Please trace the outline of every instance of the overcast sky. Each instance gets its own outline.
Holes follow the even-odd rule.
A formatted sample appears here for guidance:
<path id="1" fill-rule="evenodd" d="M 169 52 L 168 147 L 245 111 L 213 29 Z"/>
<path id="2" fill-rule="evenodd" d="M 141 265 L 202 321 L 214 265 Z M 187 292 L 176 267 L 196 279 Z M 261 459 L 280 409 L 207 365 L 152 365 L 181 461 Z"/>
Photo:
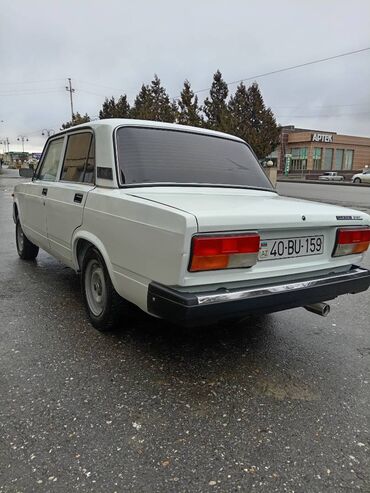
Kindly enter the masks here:
<path id="1" fill-rule="evenodd" d="M 370 46 L 370 0 L 259 0 L 255 1 L 237 0 L 139 0 L 135 1 L 113 0 L 64 0 L 60 2 L 48 0 L 0 0 L 0 121 L 0 138 L 9 137 L 12 149 L 17 150 L 17 136 L 22 135 L 29 137 L 25 150 L 37 150 L 45 143 L 40 131 L 44 129 L 59 129 L 62 122 L 70 119 L 69 99 L 65 87 L 67 77 L 71 77 L 76 91 L 74 95 L 75 111 L 96 117 L 105 97 L 126 93 L 132 102 L 142 83 L 149 83 L 154 73 L 158 74 L 171 97 L 179 96 L 185 77 L 189 79 L 194 90 L 210 87 L 214 71 L 219 68 L 227 82 L 249 77 L 270 71 Z M 267 105 L 271 107 L 280 123 L 370 137 L 370 50 L 362 53 L 257 79 Z M 199 94 L 201 101 L 208 93 L 203 92 Z"/>

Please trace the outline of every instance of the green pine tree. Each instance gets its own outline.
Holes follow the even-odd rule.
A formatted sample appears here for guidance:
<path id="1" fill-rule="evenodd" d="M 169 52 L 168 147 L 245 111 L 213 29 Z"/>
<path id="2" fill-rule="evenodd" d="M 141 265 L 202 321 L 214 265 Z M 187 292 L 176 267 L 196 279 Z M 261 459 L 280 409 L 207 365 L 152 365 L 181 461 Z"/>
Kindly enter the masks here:
<path id="1" fill-rule="evenodd" d="M 116 105 L 117 113 L 117 118 L 130 118 L 130 110 L 131 112 L 130 106 L 128 102 L 126 94 L 120 96 L 118 100 Z"/>
<path id="2" fill-rule="evenodd" d="M 250 104 L 249 101 L 249 95 L 246 87 L 243 82 L 237 87 L 234 95 L 231 96 L 228 106 L 230 118 L 230 132 L 248 142 L 251 137 L 251 123 L 248 117 Z"/>
<path id="3" fill-rule="evenodd" d="M 126 95 L 121 95 L 117 102 L 113 96 L 110 99 L 106 98 L 102 106 L 102 108 L 99 112 L 99 119 L 112 118 L 129 118 L 130 112 L 130 107 Z"/>
<path id="4" fill-rule="evenodd" d="M 137 95 L 135 99 L 134 104 L 131 110 L 131 117 L 137 119 L 150 120 L 152 115 L 152 97 L 150 89 L 148 85 L 143 84 L 138 95 Z"/>
<path id="5" fill-rule="evenodd" d="M 221 131 L 228 132 L 230 129 L 230 120 L 227 102 L 228 92 L 228 87 L 225 81 L 223 80 L 221 72 L 217 70 L 213 77 L 213 82 L 210 91 L 210 97 L 205 99 L 203 107 L 203 110 L 207 118 L 206 122 L 206 126 L 211 129 Z"/>
<path id="6" fill-rule="evenodd" d="M 142 85 L 141 89 L 135 100 L 131 113 L 133 118 L 166 122 L 175 122 L 177 118 L 177 107 L 175 102 L 171 101 L 165 89 L 161 84 L 161 82 L 157 75 L 155 75 L 153 80 L 150 85 Z"/>
<path id="7" fill-rule="evenodd" d="M 253 83 L 246 91 L 240 85 L 237 90 L 238 94 L 238 101 L 243 103 L 243 109 L 239 111 L 239 115 L 236 120 L 239 120 L 239 127 L 236 129 L 235 134 L 246 140 L 251 146 L 259 159 L 263 159 L 275 149 L 279 143 L 280 128 L 277 124 L 271 108 L 266 108 L 261 92 L 257 83 Z M 245 113 L 246 123 L 244 124 L 240 123 L 243 113 Z M 235 121 L 235 113 L 231 107 L 232 120 Z"/>
<path id="8" fill-rule="evenodd" d="M 79 124 L 86 123 L 90 121 L 90 118 L 86 112 L 85 115 L 81 116 L 79 112 L 76 113 L 74 113 L 73 116 L 72 120 L 62 124 L 61 129 L 61 130 L 66 129 Z"/>
<path id="9" fill-rule="evenodd" d="M 198 97 L 194 93 L 191 88 L 189 81 L 185 80 L 183 89 L 181 93 L 180 98 L 178 102 L 179 110 L 178 119 L 178 123 L 186 125 L 201 127 L 204 125 L 204 121 L 200 113 L 200 108 L 198 104 Z"/>

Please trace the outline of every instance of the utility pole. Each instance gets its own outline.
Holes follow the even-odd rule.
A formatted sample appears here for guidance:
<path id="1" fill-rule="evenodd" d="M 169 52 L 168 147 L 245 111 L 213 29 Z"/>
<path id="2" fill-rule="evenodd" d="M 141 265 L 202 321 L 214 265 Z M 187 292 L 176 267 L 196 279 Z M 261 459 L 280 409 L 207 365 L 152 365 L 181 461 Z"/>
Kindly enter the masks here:
<path id="1" fill-rule="evenodd" d="M 73 124 L 74 117 L 73 98 L 73 94 L 75 91 L 75 90 L 72 86 L 71 78 L 68 78 L 68 86 L 65 86 L 66 90 L 66 91 L 70 93 L 70 97 L 71 115 L 71 120 Z"/>

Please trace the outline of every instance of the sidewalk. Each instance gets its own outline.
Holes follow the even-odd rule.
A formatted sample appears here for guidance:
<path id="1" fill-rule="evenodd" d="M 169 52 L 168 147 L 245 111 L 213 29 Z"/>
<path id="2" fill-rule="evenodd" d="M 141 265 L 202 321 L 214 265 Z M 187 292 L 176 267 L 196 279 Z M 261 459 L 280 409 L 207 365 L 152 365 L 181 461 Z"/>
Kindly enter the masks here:
<path id="1" fill-rule="evenodd" d="M 298 179 L 289 178 L 278 176 L 277 180 L 278 182 L 291 183 L 317 184 L 324 185 L 336 185 L 345 186 L 366 187 L 370 187 L 370 184 L 365 183 L 355 184 L 351 182 L 339 181 L 314 180 Z"/>

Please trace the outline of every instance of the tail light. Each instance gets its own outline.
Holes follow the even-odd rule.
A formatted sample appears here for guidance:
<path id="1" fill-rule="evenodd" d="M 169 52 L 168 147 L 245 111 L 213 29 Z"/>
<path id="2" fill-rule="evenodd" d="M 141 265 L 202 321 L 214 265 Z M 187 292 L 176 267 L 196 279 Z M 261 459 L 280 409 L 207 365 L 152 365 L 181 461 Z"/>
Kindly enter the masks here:
<path id="1" fill-rule="evenodd" d="M 365 252 L 368 248 L 370 244 L 370 227 L 363 227 L 361 228 L 342 228 L 337 230 L 336 244 L 334 249 L 333 256 L 335 257 L 353 254 L 357 254 Z"/>
<path id="2" fill-rule="evenodd" d="M 260 235 L 254 232 L 237 235 L 204 235 L 194 236 L 192 240 L 192 254 L 189 269 L 190 272 L 236 268 L 250 267 L 256 263 L 260 246 Z"/>

